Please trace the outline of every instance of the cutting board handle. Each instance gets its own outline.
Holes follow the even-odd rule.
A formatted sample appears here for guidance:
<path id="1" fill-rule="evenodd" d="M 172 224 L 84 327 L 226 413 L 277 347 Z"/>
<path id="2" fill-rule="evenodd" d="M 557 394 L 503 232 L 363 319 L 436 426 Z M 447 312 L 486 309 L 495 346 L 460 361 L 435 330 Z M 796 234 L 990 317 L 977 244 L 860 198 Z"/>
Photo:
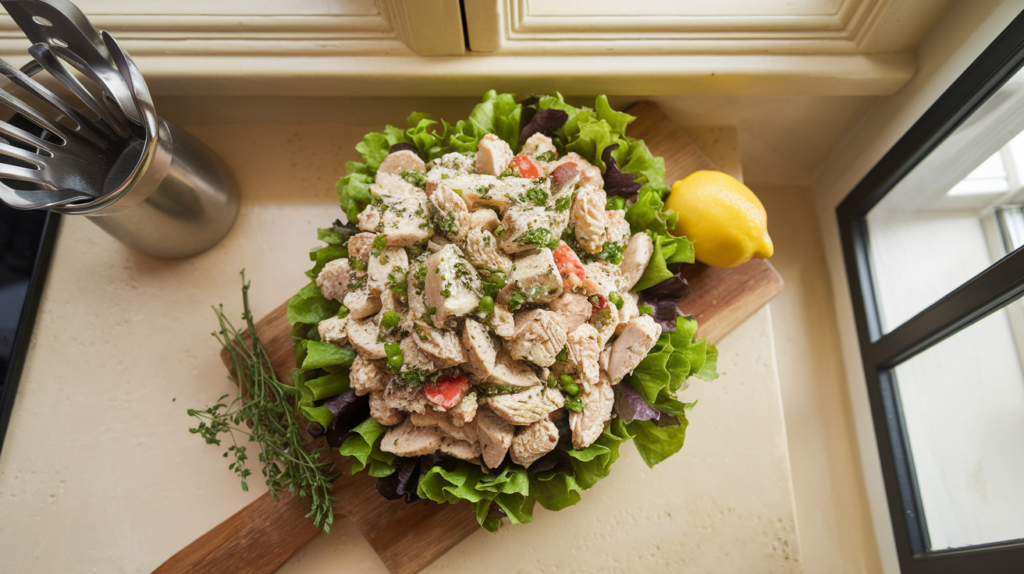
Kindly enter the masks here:
<path id="1" fill-rule="evenodd" d="M 279 503 L 274 501 L 268 492 L 263 495 L 171 557 L 155 570 L 152 574 L 221 574 L 227 572 L 240 572 L 241 564 L 246 574 L 271 574 L 279 568 L 296 552 L 316 536 L 320 531 L 305 514 L 309 512 L 309 500 L 284 494 Z"/>

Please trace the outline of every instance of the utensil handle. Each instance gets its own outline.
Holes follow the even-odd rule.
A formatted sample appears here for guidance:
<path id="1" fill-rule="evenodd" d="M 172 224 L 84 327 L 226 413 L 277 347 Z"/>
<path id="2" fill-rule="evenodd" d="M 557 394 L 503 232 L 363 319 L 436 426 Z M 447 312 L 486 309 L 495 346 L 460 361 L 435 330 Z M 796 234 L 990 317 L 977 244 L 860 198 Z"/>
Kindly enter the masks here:
<path id="1" fill-rule="evenodd" d="M 243 565 L 246 574 L 272 574 L 296 552 L 316 536 L 320 531 L 306 515 L 309 510 L 309 500 L 284 494 L 279 502 L 274 502 L 268 492 L 181 550 L 156 569 L 152 574 L 219 574 L 227 572 L 242 572 L 238 566 Z"/>

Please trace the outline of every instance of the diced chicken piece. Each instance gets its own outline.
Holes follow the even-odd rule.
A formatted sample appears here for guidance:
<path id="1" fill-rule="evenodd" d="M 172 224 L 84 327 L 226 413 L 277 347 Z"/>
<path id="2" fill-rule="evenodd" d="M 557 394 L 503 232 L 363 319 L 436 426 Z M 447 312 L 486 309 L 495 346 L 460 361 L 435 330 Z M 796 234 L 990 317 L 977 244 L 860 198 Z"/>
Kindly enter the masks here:
<path id="1" fill-rule="evenodd" d="M 478 406 L 477 393 L 472 391 L 463 397 L 461 401 L 454 407 L 448 411 L 451 417 L 453 424 L 458 427 L 472 422 L 475 418 Z"/>
<path id="2" fill-rule="evenodd" d="M 481 448 L 479 443 L 471 443 L 459 440 L 449 437 L 442 437 L 439 451 L 444 454 L 461 460 L 472 461 L 481 456 Z"/>
<path id="3" fill-rule="evenodd" d="M 478 410 L 476 421 L 478 429 L 479 442 L 481 446 L 483 460 L 487 467 L 493 469 L 501 464 L 510 446 L 514 436 L 514 426 L 489 409 L 482 408 Z"/>
<path id="4" fill-rule="evenodd" d="M 385 288 L 381 293 L 381 311 L 377 319 L 378 323 L 383 316 L 387 311 L 393 311 L 401 317 L 405 312 L 405 306 L 399 294 Z M 382 334 L 391 331 L 387 329 L 381 329 Z"/>
<path id="5" fill-rule="evenodd" d="M 616 328 L 616 333 L 619 334 L 625 329 L 630 321 L 635 318 L 640 316 L 638 301 L 639 297 L 637 294 L 625 292 L 620 294 L 623 301 L 623 306 L 618 311 L 618 324 Z"/>
<path id="6" fill-rule="evenodd" d="M 371 293 L 368 287 L 364 284 L 358 288 L 350 291 L 346 294 L 343 303 L 350 311 L 348 318 L 353 320 L 358 319 L 362 319 L 373 315 L 380 311 L 382 304 L 379 296 Z"/>
<path id="7" fill-rule="evenodd" d="M 456 439 L 472 443 L 478 441 L 478 428 L 477 424 L 471 423 L 458 426 L 453 423 L 448 413 L 431 410 L 427 410 L 421 414 L 415 412 L 410 415 L 410 419 L 415 425 L 426 427 L 437 427 L 444 436 L 449 436 Z"/>
<path id="8" fill-rule="evenodd" d="M 432 171 L 435 169 L 444 169 L 458 173 L 472 173 L 475 169 L 475 156 L 471 155 L 467 155 L 457 152 L 451 152 L 431 161 L 428 166 L 428 171 Z"/>
<path id="9" fill-rule="evenodd" d="M 382 230 L 382 216 L 381 211 L 378 206 L 368 204 L 358 216 L 357 228 L 365 232 L 375 233 Z"/>
<path id="10" fill-rule="evenodd" d="M 374 391 L 384 391 L 392 377 L 391 371 L 383 361 L 374 361 L 362 355 L 357 355 L 350 370 L 350 385 L 356 395 L 361 396 Z"/>
<path id="11" fill-rule="evenodd" d="M 438 429 L 427 427 L 418 427 L 407 420 L 401 424 L 388 429 L 385 433 L 381 441 L 380 447 L 382 451 L 405 457 L 412 457 L 433 454 L 440 447 L 441 439 Z"/>
<path id="12" fill-rule="evenodd" d="M 499 220 L 497 215 L 492 209 L 482 208 L 474 211 L 470 214 L 469 223 L 469 228 L 484 231 L 492 232 L 499 226 Z"/>
<path id="13" fill-rule="evenodd" d="M 515 261 L 515 267 L 512 272 L 510 285 L 517 291 L 521 292 L 525 298 L 525 302 L 534 303 L 549 303 L 561 296 L 563 288 L 562 279 L 557 269 L 551 250 L 543 247 L 528 255 L 518 257 Z"/>
<path id="14" fill-rule="evenodd" d="M 460 195 L 469 210 L 473 212 L 483 209 L 496 208 L 503 213 L 513 201 L 513 191 L 518 192 L 518 186 L 513 186 L 506 180 L 499 179 L 493 176 L 476 174 L 460 174 L 444 179 L 432 184 L 428 182 L 428 188 L 437 189 L 442 183 Z"/>
<path id="15" fill-rule="evenodd" d="M 595 255 L 599 253 L 604 245 L 606 238 L 608 222 L 608 217 L 605 209 L 607 201 L 605 190 L 586 187 L 577 192 L 570 211 L 570 219 L 575 227 L 575 235 L 578 245 L 588 253 Z"/>
<path id="16" fill-rule="evenodd" d="M 614 393 L 610 384 L 606 381 L 601 381 L 587 390 L 581 390 L 580 398 L 584 400 L 584 408 L 582 412 L 569 412 L 569 420 L 574 448 L 579 449 L 587 448 L 596 441 L 603 431 L 605 422 L 610 420 L 614 403 Z"/>
<path id="17" fill-rule="evenodd" d="M 512 267 L 512 260 L 498 248 L 498 240 L 491 232 L 478 229 L 471 229 L 465 238 L 466 256 L 470 263 L 482 273 L 487 276 L 497 271 L 509 274 Z"/>
<path id="18" fill-rule="evenodd" d="M 345 345 L 348 343 L 347 330 L 348 317 L 343 318 L 334 317 L 321 321 L 318 325 L 318 332 L 322 341 L 338 345 Z"/>
<path id="19" fill-rule="evenodd" d="M 557 150 L 552 141 L 551 138 L 539 132 L 530 136 L 523 144 L 521 151 L 522 154 L 533 158 L 547 152 L 554 152 L 557 157 Z"/>
<path id="20" fill-rule="evenodd" d="M 645 232 L 640 232 L 632 236 L 623 254 L 623 259 L 619 266 L 623 282 L 623 291 L 629 291 L 634 287 L 645 271 L 653 252 L 654 247 L 651 237 Z"/>
<path id="21" fill-rule="evenodd" d="M 425 374 L 433 373 L 436 369 L 435 365 L 430 356 L 424 353 L 415 342 L 415 335 L 411 335 L 404 338 L 400 343 L 400 349 L 403 354 L 403 364 L 400 371 L 404 373 L 414 371 Z"/>
<path id="22" fill-rule="evenodd" d="M 552 240 L 557 241 L 565 227 L 566 219 L 556 212 L 543 207 L 531 206 L 513 206 L 506 211 L 502 223 L 504 230 L 500 237 L 500 248 L 508 253 L 515 253 L 549 245 Z"/>
<path id="23" fill-rule="evenodd" d="M 597 359 L 597 363 L 601 368 L 601 373 L 607 374 L 608 368 L 608 359 L 610 359 L 612 355 L 612 349 L 611 344 L 605 347 L 601 347 L 601 356 Z"/>
<path id="24" fill-rule="evenodd" d="M 476 160 L 476 172 L 496 176 L 502 173 L 513 159 L 514 155 L 509 145 L 505 141 L 493 134 L 487 134 L 480 140 Z"/>
<path id="25" fill-rule="evenodd" d="M 343 258 L 334 260 L 327 263 L 317 276 L 316 283 L 325 298 L 342 302 L 348 291 L 348 285 L 351 279 L 351 271 L 350 264 L 348 259 Z"/>
<path id="26" fill-rule="evenodd" d="M 566 163 L 575 163 L 581 172 L 581 177 L 579 183 L 580 187 L 590 187 L 596 189 L 604 189 L 604 183 L 600 169 L 592 164 L 581 156 L 574 152 L 570 152 L 561 158 L 544 166 L 545 172 L 549 175 L 560 166 Z"/>
<path id="27" fill-rule="evenodd" d="M 442 330 L 432 327 L 422 320 L 415 320 L 414 325 L 414 333 L 412 337 L 418 347 L 432 359 L 436 369 L 443 369 L 458 365 L 466 361 L 466 353 L 459 341 L 458 335 L 453 331 Z"/>
<path id="28" fill-rule="evenodd" d="M 422 159 L 414 152 L 410 150 L 400 150 L 389 154 L 381 163 L 376 173 L 387 173 L 401 176 L 403 171 L 420 172 L 426 172 L 426 166 Z"/>
<path id="29" fill-rule="evenodd" d="M 406 417 L 405 413 L 396 409 L 390 407 L 385 400 L 383 390 L 378 390 L 370 393 L 369 400 L 370 415 L 378 422 L 386 426 L 392 426 L 397 425 L 404 421 Z"/>
<path id="30" fill-rule="evenodd" d="M 555 363 L 556 356 L 564 347 L 566 343 L 566 326 L 559 314 L 543 309 L 535 309 L 530 311 L 520 312 L 515 315 L 515 333 L 511 342 L 507 347 L 512 357 L 523 360 L 528 360 L 541 367 L 548 367 Z"/>
<path id="31" fill-rule="evenodd" d="M 461 339 L 462 346 L 467 350 L 467 362 L 462 369 L 484 381 L 490 374 L 496 363 L 497 351 L 499 347 L 491 338 L 490 334 L 485 326 L 475 320 L 467 318 L 464 324 Z"/>
<path id="32" fill-rule="evenodd" d="M 585 265 L 584 266 L 586 277 L 584 280 L 583 285 L 586 295 L 592 295 L 596 294 L 606 297 L 613 291 L 621 293 L 628 291 L 625 287 L 625 282 L 621 274 L 618 266 L 605 261 L 596 261 Z"/>
<path id="33" fill-rule="evenodd" d="M 603 308 L 597 310 L 593 313 L 589 322 L 598 332 L 598 342 L 602 349 L 616 332 L 619 321 L 618 319 L 619 313 L 615 305 L 606 299 Z"/>
<path id="34" fill-rule="evenodd" d="M 514 317 L 505 304 L 495 303 L 494 312 L 490 317 L 490 325 L 496 334 L 500 337 L 507 340 L 514 336 Z"/>
<path id="35" fill-rule="evenodd" d="M 606 244 L 617 244 L 620 252 L 625 250 L 630 240 L 630 227 L 625 218 L 625 210 L 607 210 L 608 226 L 606 232 Z"/>
<path id="36" fill-rule="evenodd" d="M 370 256 L 373 242 L 376 237 L 376 233 L 360 233 L 350 237 L 347 246 L 350 259 L 362 261 L 367 261 Z"/>
<path id="37" fill-rule="evenodd" d="M 442 182 L 434 191 L 429 198 L 432 205 L 431 217 L 438 231 L 451 241 L 460 241 L 465 237 L 469 227 L 469 211 L 461 196 Z"/>
<path id="38" fill-rule="evenodd" d="M 425 282 L 425 302 L 427 306 L 436 308 L 433 320 L 436 326 L 445 325 L 449 317 L 463 316 L 477 309 L 479 304 L 481 289 L 481 281 L 475 269 L 464 257 L 457 246 L 449 244 L 427 259 L 427 274 Z"/>
<path id="39" fill-rule="evenodd" d="M 411 321 L 423 318 L 421 317 L 426 311 L 424 296 L 426 269 L 426 262 L 424 258 L 423 260 L 415 260 L 410 263 L 409 271 L 407 273 L 407 303 L 409 310 L 408 316 L 410 320 L 408 324 L 403 323 L 403 329 L 410 331 L 413 329 Z"/>
<path id="40" fill-rule="evenodd" d="M 577 165 L 573 163 L 564 163 L 550 173 L 551 182 L 551 186 L 550 190 L 552 198 L 556 198 L 574 191 L 581 178 L 581 173 Z"/>
<path id="41" fill-rule="evenodd" d="M 598 383 L 600 371 L 599 360 L 601 349 L 599 343 L 599 333 L 592 325 L 584 323 L 568 335 L 567 344 L 569 359 L 575 368 L 582 388 L 589 389 Z"/>
<path id="42" fill-rule="evenodd" d="M 405 275 L 409 267 L 407 254 L 403 247 L 385 247 L 377 258 L 371 255 L 367 269 L 367 284 L 371 293 L 378 294 L 388 289 L 392 281 L 402 282 L 406 280 Z"/>
<path id="43" fill-rule="evenodd" d="M 551 420 L 545 418 L 530 425 L 520 430 L 513 439 L 509 451 L 512 462 L 528 467 L 534 462 L 555 448 L 559 439 L 559 430 Z"/>
<path id="44" fill-rule="evenodd" d="M 379 328 L 376 321 L 372 318 L 357 320 L 350 320 L 347 329 L 347 334 L 351 344 L 361 356 L 364 356 L 370 359 L 382 359 L 386 358 L 384 343 L 378 341 L 379 337 Z"/>
<path id="45" fill-rule="evenodd" d="M 566 292 L 562 296 L 551 302 L 550 309 L 561 317 L 565 325 L 568 332 L 571 332 L 581 325 L 586 323 L 590 319 L 592 312 L 592 306 L 585 295 Z"/>
<path id="46" fill-rule="evenodd" d="M 612 346 L 612 351 L 609 358 L 607 371 L 612 382 L 617 383 L 634 369 L 644 358 L 657 341 L 661 333 L 661 326 L 651 317 L 647 315 L 642 315 L 631 320 Z"/>
<path id="47" fill-rule="evenodd" d="M 370 185 L 370 192 L 381 200 L 381 204 L 378 208 L 381 213 L 381 221 L 377 230 L 387 235 L 387 246 L 404 246 L 416 243 L 433 235 L 433 229 L 429 222 L 429 199 L 425 193 L 400 177 L 392 174 L 377 173 L 376 183 Z"/>
<path id="48" fill-rule="evenodd" d="M 538 385 L 542 382 L 528 365 L 511 357 L 505 349 L 498 352 L 494 369 L 490 372 L 485 382 L 494 384 L 511 386 L 524 388 Z"/>
<path id="49" fill-rule="evenodd" d="M 549 388 L 543 385 L 537 385 L 520 392 L 490 397 L 485 400 L 488 406 L 497 414 L 507 421 L 518 426 L 528 425 L 547 417 L 549 413 L 564 406 L 564 398 L 558 390 Z"/>
<path id="50" fill-rule="evenodd" d="M 424 390 L 422 386 L 411 386 L 407 385 L 402 381 L 392 377 L 384 390 L 384 400 L 388 407 L 398 410 L 411 413 L 423 413 L 432 408 L 431 404 L 424 394 Z"/>

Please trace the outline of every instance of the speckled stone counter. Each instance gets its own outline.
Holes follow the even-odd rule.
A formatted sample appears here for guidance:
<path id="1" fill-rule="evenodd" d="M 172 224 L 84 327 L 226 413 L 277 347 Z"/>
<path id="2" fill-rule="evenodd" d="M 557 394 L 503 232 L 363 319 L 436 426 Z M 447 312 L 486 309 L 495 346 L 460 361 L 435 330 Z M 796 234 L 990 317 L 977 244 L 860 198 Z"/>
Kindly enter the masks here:
<path id="1" fill-rule="evenodd" d="M 211 304 L 223 303 L 232 318 L 241 313 L 239 270 L 246 268 L 254 314 L 263 316 L 305 284 L 306 251 L 317 244 L 315 231 L 340 215 L 333 185 L 363 134 L 380 126 L 278 124 L 195 126 L 188 129 L 222 155 L 239 179 L 243 202 L 238 221 L 226 240 L 207 253 L 183 261 L 156 260 L 127 250 L 83 218 L 65 217 L 0 464 L 0 552 L 6 573 L 85 572 L 148 573 L 167 558 L 263 492 L 257 479 L 245 494 L 218 449 L 189 434 L 188 407 L 204 407 L 232 389 L 219 358 Z M 709 384 L 695 379 L 682 398 L 696 401 L 684 450 L 653 470 L 646 467 L 631 445 L 625 445 L 611 475 L 589 491 L 579 505 L 555 514 L 538 508 L 533 524 L 474 534 L 427 570 L 431 572 L 802 572 L 769 308 L 764 308 L 720 343 L 719 380 Z M 329 536 L 318 537 L 280 571 L 288 573 L 385 572 L 384 567 L 350 522 L 340 518 Z M 733 131 L 705 129 L 697 140 L 720 166 L 735 173 L 740 167 Z"/>

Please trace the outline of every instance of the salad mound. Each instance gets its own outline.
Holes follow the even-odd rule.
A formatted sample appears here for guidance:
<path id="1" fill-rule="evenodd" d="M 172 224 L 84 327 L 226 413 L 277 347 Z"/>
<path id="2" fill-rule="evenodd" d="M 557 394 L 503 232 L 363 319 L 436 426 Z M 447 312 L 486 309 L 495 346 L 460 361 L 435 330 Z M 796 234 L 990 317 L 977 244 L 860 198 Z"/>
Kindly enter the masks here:
<path id="1" fill-rule="evenodd" d="M 310 283 L 289 301 L 288 316 L 296 342 L 298 409 L 310 422 L 309 430 L 351 460 L 353 473 L 365 471 L 378 479 L 377 488 L 385 498 L 472 504 L 479 522 L 493 532 L 505 516 L 513 523 L 530 522 L 535 503 L 555 511 L 578 503 L 583 492 L 609 473 L 622 442 L 632 439 L 645 463 L 652 467 L 682 448 L 690 407 L 675 397 L 691 375 L 709 381 L 716 378 L 717 349 L 704 339 L 695 340 L 696 320 L 681 315 L 676 304 L 690 291 L 678 268 L 694 259 L 692 242 L 670 234 L 678 215 L 663 206 L 666 193 L 664 161 L 653 156 L 643 142 L 625 135 L 633 116 L 613 110 L 602 95 L 592 109 L 571 107 L 559 94 L 523 99 L 490 91 L 465 120 L 451 124 L 418 112 L 409 116 L 407 129 L 392 127 L 367 135 L 356 147 L 365 161 L 349 163 L 337 186 L 345 219 L 317 232 L 326 246 L 311 250 Z"/>

